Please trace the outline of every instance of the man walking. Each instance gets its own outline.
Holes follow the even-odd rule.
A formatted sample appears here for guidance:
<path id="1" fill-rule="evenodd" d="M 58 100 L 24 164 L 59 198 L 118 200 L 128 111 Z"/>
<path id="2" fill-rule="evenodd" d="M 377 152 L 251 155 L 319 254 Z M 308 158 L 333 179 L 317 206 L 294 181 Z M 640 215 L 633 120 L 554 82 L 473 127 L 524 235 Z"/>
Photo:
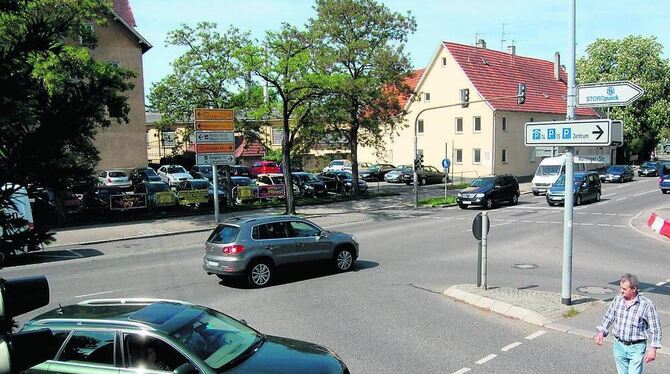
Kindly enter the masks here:
<path id="1" fill-rule="evenodd" d="M 594 338 L 597 345 L 602 345 L 605 336 L 609 334 L 610 326 L 614 324 L 613 333 L 615 337 L 613 352 L 618 374 L 637 374 L 643 372 L 643 362 L 650 363 L 656 359 L 656 350 L 661 348 L 661 326 L 658 314 L 655 307 L 651 301 L 643 295 L 639 295 L 639 281 L 635 275 L 625 274 L 620 278 L 620 294 L 615 297 L 603 319 L 601 325 L 596 328 L 600 331 Z M 647 350 L 648 340 L 650 346 Z"/>

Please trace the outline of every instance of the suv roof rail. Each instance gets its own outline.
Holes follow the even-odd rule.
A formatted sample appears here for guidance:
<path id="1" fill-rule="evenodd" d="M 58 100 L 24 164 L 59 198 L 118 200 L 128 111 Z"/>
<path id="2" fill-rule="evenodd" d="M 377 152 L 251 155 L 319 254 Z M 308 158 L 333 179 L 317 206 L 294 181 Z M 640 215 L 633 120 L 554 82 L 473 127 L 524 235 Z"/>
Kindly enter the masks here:
<path id="1" fill-rule="evenodd" d="M 93 299 L 82 301 L 76 305 L 97 305 L 95 306 L 104 305 L 112 305 L 135 304 L 147 304 L 151 303 L 162 302 L 175 303 L 185 305 L 191 305 L 193 304 L 184 301 L 169 299 L 145 298 L 110 298 L 106 299 Z"/>
<path id="2" fill-rule="evenodd" d="M 68 318 L 50 318 L 30 322 L 34 325 L 42 325 L 52 323 L 70 323 L 79 325 L 85 323 L 89 327 L 93 327 L 96 325 L 104 325 L 113 324 L 118 325 L 138 327 L 154 331 L 155 328 L 145 323 L 124 320 L 110 319 L 90 319 Z"/>

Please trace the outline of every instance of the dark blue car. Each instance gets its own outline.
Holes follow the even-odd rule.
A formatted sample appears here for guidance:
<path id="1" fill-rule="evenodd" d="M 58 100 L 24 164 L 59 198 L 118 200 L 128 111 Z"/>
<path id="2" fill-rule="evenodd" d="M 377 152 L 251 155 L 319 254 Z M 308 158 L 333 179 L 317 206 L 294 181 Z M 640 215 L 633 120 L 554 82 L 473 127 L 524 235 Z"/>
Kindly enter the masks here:
<path id="1" fill-rule="evenodd" d="M 659 187 L 661 191 L 663 194 L 667 194 L 670 190 L 670 169 L 666 168 L 663 168 L 664 173 L 659 178 Z"/>

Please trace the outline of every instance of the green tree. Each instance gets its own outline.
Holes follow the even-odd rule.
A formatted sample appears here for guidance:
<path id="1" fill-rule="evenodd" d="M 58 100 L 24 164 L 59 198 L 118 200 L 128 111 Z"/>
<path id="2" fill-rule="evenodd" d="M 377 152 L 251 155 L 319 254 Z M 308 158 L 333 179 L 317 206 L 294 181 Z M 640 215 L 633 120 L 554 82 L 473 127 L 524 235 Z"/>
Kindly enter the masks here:
<path id="1" fill-rule="evenodd" d="M 385 6 L 373 0 L 316 0 L 317 17 L 310 20 L 310 28 L 323 42 L 321 62 L 326 65 L 332 64 L 333 74 L 332 89 L 335 93 L 329 96 L 327 105 L 330 118 L 328 124 L 333 131 L 346 139 L 350 148 L 354 180 L 358 180 L 358 145 L 382 147 L 383 135 L 391 132 L 402 123 L 404 113 L 398 99 L 399 95 L 409 94 L 409 88 L 404 82 L 412 70 L 410 62 L 404 50 L 408 35 L 416 31 L 416 21 L 410 13 L 405 15 L 391 11 Z M 354 196 L 358 195 L 358 183 L 352 183 Z"/>
<path id="2" fill-rule="evenodd" d="M 0 187 L 8 183 L 30 187 L 50 187 L 60 190 L 82 180 L 92 181 L 93 170 L 99 160 L 98 152 L 93 143 L 97 128 L 109 126 L 114 122 L 128 122 L 127 116 L 129 109 L 123 92 L 132 88 L 128 81 L 134 74 L 104 62 L 95 62 L 90 54 L 96 43 L 94 35 L 87 31 L 85 24 L 92 20 L 102 25 L 111 14 L 111 3 L 104 0 L 35 0 L 31 1 L 0 1 L 0 133 L 0 168 L 4 171 L 0 177 Z M 15 237 L 6 234 L 22 223 L 15 221 L 3 210 L 0 216 L 0 225 L 5 233 L 0 240 L 0 247 L 5 253 L 27 246 L 35 246 L 50 238 L 38 230 Z M 16 187 L 8 187 L 0 196 L 0 208 L 13 206 L 9 197 Z M 81 36 L 88 46 L 80 46 L 68 41 L 78 40 Z"/>
<path id="3" fill-rule="evenodd" d="M 628 106 L 611 108 L 610 117 L 624 122 L 624 139 L 632 153 L 637 154 L 639 160 L 648 160 L 652 151 L 658 142 L 661 129 L 670 127 L 670 100 L 670 61 L 661 57 L 663 46 L 653 37 L 629 36 L 620 40 L 608 39 L 598 39 L 587 47 L 585 56 L 577 60 L 577 79 L 579 83 L 588 83 L 630 80 L 645 90 L 645 94 L 635 102 Z"/>
<path id="4" fill-rule="evenodd" d="M 327 77 L 318 72 L 315 55 L 318 45 L 311 34 L 288 24 L 284 23 L 279 32 L 267 32 L 266 37 L 261 44 L 249 47 L 245 54 L 245 62 L 246 70 L 251 71 L 258 77 L 267 82 L 276 95 L 276 100 L 270 101 L 266 107 L 270 109 L 276 108 L 280 114 L 282 121 L 282 153 L 283 171 L 286 188 L 286 214 L 295 214 L 295 205 L 292 187 L 291 160 L 291 153 L 294 146 L 298 141 L 300 133 L 313 124 L 312 119 L 312 112 L 325 92 L 324 88 Z"/>

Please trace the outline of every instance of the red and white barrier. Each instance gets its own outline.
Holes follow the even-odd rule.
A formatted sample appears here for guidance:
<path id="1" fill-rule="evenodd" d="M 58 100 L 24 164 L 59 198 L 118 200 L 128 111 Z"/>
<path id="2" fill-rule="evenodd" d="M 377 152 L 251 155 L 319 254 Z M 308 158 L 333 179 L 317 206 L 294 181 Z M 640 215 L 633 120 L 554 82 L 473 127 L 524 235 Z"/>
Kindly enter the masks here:
<path id="1" fill-rule="evenodd" d="M 647 223 L 651 229 L 659 234 L 670 238 L 670 221 L 662 218 L 652 212 L 649 219 Z"/>

